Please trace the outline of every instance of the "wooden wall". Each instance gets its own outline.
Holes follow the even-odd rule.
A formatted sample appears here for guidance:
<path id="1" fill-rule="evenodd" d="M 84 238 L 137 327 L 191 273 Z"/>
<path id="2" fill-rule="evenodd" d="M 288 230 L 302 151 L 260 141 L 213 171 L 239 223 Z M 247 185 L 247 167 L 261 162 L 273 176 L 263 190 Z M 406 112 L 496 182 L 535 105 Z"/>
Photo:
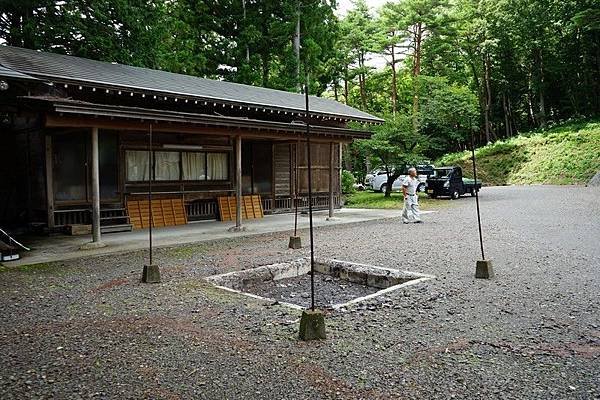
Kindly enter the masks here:
<path id="1" fill-rule="evenodd" d="M 318 193 L 322 193 L 329 192 L 330 148 L 330 143 L 311 143 L 312 180 L 313 192 Z M 308 192 L 308 176 L 307 147 L 305 143 L 299 146 L 298 151 L 298 169 L 299 174 L 298 181 L 300 194 Z M 334 144 L 334 192 L 339 192 L 340 184 L 339 144 Z"/>

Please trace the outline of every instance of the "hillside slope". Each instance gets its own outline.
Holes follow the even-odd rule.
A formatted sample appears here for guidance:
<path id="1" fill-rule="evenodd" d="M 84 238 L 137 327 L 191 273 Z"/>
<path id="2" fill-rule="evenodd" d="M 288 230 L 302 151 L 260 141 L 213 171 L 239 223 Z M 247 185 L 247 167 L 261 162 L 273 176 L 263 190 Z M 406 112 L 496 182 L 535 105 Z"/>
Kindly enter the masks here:
<path id="1" fill-rule="evenodd" d="M 565 124 L 542 132 L 534 132 L 504 141 L 497 142 L 478 149 L 476 153 L 479 176 L 485 184 L 492 185 L 517 184 L 586 184 L 600 169 L 600 121 L 584 121 Z M 471 152 L 450 153 L 438 159 L 435 166 L 456 165 L 462 166 L 465 176 L 472 177 Z"/>

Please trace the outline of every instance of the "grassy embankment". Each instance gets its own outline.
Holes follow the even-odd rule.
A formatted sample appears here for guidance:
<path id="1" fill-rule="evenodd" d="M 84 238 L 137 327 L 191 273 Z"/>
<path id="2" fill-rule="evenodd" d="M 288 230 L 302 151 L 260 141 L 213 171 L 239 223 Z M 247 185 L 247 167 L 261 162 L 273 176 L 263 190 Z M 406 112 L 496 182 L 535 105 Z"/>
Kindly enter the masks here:
<path id="1" fill-rule="evenodd" d="M 520 184 L 586 184 L 600 169 L 600 121 L 580 121 L 568 123 L 545 131 L 531 132 L 511 139 L 494 143 L 476 150 L 478 174 L 484 184 L 491 185 Z M 447 154 L 435 162 L 435 166 L 456 165 L 462 166 L 465 176 L 472 177 L 471 152 Z"/>

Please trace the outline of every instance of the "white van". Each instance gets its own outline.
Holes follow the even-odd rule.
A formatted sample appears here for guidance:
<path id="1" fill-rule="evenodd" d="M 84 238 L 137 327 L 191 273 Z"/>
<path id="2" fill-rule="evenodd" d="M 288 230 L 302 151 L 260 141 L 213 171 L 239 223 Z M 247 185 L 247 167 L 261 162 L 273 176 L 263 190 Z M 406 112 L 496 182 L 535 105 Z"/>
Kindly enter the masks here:
<path id="1" fill-rule="evenodd" d="M 374 191 L 379 192 L 385 192 L 387 185 L 387 174 L 385 170 L 378 170 L 376 175 L 370 180 L 370 186 Z M 420 164 L 417 168 L 418 174 L 417 176 L 420 182 L 418 189 L 419 192 L 423 192 L 426 190 L 427 178 L 430 174 L 429 171 L 433 171 L 434 167 L 429 165 L 425 166 L 420 166 Z M 400 191 L 401 189 L 403 180 L 408 176 L 404 174 L 401 175 L 393 182 L 392 191 Z"/>

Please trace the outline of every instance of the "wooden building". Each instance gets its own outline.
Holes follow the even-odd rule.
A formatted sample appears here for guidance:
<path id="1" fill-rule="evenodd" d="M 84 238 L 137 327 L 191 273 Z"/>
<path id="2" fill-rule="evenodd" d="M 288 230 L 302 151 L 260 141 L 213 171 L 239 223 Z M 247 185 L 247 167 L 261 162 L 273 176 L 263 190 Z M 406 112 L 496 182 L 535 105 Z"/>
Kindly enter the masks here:
<path id="1" fill-rule="evenodd" d="M 310 96 L 310 113 L 306 116 L 304 95 L 123 65 L 0 45 L 0 225 L 13 224 L 45 226 L 51 230 L 72 224 L 94 224 L 95 228 L 106 230 L 127 223 L 127 203 L 147 198 L 150 169 L 149 139 L 152 132 L 153 168 L 153 190 L 156 199 L 179 199 L 184 203 L 187 220 L 218 218 L 217 197 L 253 194 L 260 196 L 265 213 L 291 211 L 296 191 L 302 208 L 307 205 L 306 121 L 310 122 L 315 206 L 332 208 L 340 206 L 340 170 L 341 144 L 355 139 L 368 137 L 368 133 L 349 129 L 348 122 L 381 123 L 380 119 L 332 100 Z"/>

